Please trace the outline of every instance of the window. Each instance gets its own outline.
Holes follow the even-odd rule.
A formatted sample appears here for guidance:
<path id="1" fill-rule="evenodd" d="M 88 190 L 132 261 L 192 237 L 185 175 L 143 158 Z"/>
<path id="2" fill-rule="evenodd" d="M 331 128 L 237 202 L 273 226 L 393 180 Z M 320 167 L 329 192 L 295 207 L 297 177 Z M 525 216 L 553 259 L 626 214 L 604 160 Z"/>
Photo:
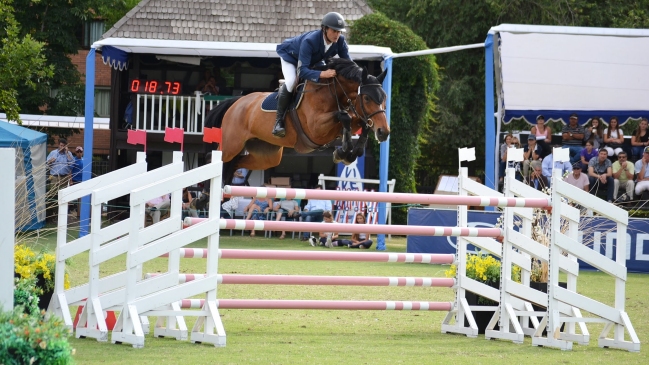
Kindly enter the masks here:
<path id="1" fill-rule="evenodd" d="M 110 88 L 95 88 L 95 114 L 99 117 L 109 117 L 110 113 Z"/>
<path id="2" fill-rule="evenodd" d="M 83 47 L 88 48 L 96 41 L 100 39 L 104 32 L 104 28 L 105 26 L 104 21 L 89 21 L 84 24 L 83 41 Z"/>

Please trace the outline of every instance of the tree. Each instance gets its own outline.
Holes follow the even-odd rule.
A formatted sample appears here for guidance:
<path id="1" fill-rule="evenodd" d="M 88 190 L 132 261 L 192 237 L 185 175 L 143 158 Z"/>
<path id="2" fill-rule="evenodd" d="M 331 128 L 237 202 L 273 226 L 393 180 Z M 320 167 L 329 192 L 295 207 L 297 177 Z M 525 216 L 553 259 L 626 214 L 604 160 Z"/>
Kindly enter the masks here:
<path id="1" fill-rule="evenodd" d="M 367 0 L 373 9 L 384 13 L 390 18 L 405 24 L 423 38 L 429 48 L 444 47 L 477 43 L 483 43 L 490 28 L 495 25 L 505 23 L 636 28 L 649 26 L 649 0 L 632 1 L 620 0 L 476 0 L 456 1 L 434 0 Z M 475 49 L 437 55 L 437 61 L 440 66 L 441 85 L 435 112 L 435 119 L 429 141 L 431 147 L 423 150 L 419 163 L 418 175 L 420 180 L 435 181 L 440 174 L 457 174 L 457 147 L 476 146 L 476 173 L 480 174 L 480 167 L 484 165 L 484 49 Z"/>
<path id="2" fill-rule="evenodd" d="M 44 44 L 33 39 L 30 34 L 20 36 L 21 32 L 20 25 L 16 20 L 13 14 L 12 0 L 0 0 L 0 23 L 1 27 L 0 34 L 1 41 L 0 50 L 0 63 L 2 67 L 0 71 L 0 109 L 6 113 L 8 120 L 14 120 L 20 123 L 18 95 L 17 89 L 22 85 L 25 89 L 35 90 L 40 83 L 45 82 L 53 75 L 53 67 L 46 65 L 46 59 L 43 53 Z"/>
<path id="3" fill-rule="evenodd" d="M 388 176 L 396 179 L 395 190 L 401 192 L 415 192 L 415 180 L 414 173 L 417 159 L 420 155 L 420 136 L 424 135 L 432 121 L 431 112 L 434 108 L 434 94 L 439 85 L 434 56 L 409 57 L 393 59 L 391 106 L 391 120 L 390 157 Z M 376 13 L 365 16 L 354 22 L 350 36 L 350 44 L 371 44 L 388 47 L 398 53 L 426 49 L 424 41 L 403 24 L 390 20 L 383 14 Z M 393 221 L 405 223 L 406 208 L 392 210 L 394 214 Z M 375 155 L 378 155 L 378 147 L 374 144 Z"/>

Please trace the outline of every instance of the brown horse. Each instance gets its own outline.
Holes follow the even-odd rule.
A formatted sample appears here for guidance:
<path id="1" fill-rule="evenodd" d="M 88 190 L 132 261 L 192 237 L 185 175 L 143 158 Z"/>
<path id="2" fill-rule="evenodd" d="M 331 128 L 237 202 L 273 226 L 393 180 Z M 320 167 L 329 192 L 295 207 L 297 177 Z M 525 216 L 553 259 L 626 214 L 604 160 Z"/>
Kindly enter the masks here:
<path id="1" fill-rule="evenodd" d="M 294 148 L 298 153 L 308 153 L 331 143 L 338 137 L 343 137 L 343 146 L 334 152 L 334 162 L 350 163 L 363 153 L 369 129 L 372 129 L 377 140 L 383 143 L 388 137 L 390 132 L 385 113 L 386 94 L 381 85 L 386 71 L 376 77 L 367 74 L 367 70 L 346 59 L 336 58 L 330 60 L 322 69 L 336 69 L 337 76 L 319 83 L 305 82 L 302 100 L 294 112 L 292 106 L 286 117 L 286 137 L 279 139 L 271 134 L 276 113 L 262 110 L 261 104 L 270 93 L 254 93 L 222 102 L 207 114 L 205 127 L 222 127 L 222 157 L 224 162 L 232 162 L 225 165 L 223 181 L 230 181 L 232 175 L 235 170 L 242 167 L 251 170 L 262 170 L 280 165 L 284 147 Z M 357 131 L 360 127 L 364 131 L 354 147 L 351 141 L 351 130 Z M 245 149 L 249 154 L 239 155 Z"/>

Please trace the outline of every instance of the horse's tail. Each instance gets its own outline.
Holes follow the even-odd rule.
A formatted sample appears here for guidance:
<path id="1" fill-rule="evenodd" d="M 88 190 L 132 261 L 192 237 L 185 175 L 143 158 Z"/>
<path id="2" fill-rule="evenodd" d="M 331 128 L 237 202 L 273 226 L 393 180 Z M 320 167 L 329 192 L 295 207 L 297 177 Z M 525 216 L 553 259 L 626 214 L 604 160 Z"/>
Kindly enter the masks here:
<path id="1" fill-rule="evenodd" d="M 222 123 L 224 116 L 227 110 L 242 96 L 232 97 L 232 98 L 221 101 L 217 106 L 209 111 L 206 116 L 204 127 L 212 128 L 214 127 L 221 128 Z"/>

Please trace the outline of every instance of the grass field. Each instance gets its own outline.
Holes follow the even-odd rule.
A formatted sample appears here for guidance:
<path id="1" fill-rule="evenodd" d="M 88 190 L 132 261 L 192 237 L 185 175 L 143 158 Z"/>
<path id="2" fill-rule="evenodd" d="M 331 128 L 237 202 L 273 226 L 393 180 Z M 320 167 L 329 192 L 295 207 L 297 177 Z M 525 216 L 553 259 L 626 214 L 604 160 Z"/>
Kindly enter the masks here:
<path id="1" fill-rule="evenodd" d="M 227 335 L 227 347 L 221 348 L 147 336 L 144 349 L 135 349 L 128 345 L 114 345 L 89 339 L 70 339 L 76 350 L 75 360 L 80 364 L 335 364 L 449 364 L 649 364 L 649 350 L 646 342 L 649 338 L 649 275 L 629 274 L 627 285 L 627 310 L 643 345 L 641 353 L 631 353 L 619 350 L 598 348 L 596 339 L 603 326 L 596 324 L 588 324 L 592 343 L 588 346 L 574 345 L 572 351 L 532 347 L 529 337 L 522 346 L 505 341 L 486 341 L 483 336 L 473 339 L 457 335 L 441 334 L 440 328 L 445 312 L 378 311 L 222 310 L 221 315 Z M 218 298 L 379 300 L 453 301 L 453 291 L 448 288 L 297 286 L 221 285 L 218 290 Z M 381 263 L 359 263 L 307 261 L 219 260 L 219 273 L 266 274 L 411 276 L 442 277 L 447 267 L 436 265 Z M 221 248 L 325 250 L 297 240 L 287 240 L 241 237 L 221 237 Z M 613 279 L 599 272 L 581 271 L 577 291 L 608 304 L 613 302 Z M 74 257 L 68 267 L 73 285 L 87 282 L 87 254 Z M 205 259 L 181 259 L 181 272 L 204 273 Z M 102 266 L 102 276 L 123 270 L 126 256 L 121 256 Z M 166 259 L 160 258 L 146 264 L 142 272 L 166 271 Z M 388 242 L 388 251 L 405 252 L 406 238 L 394 238 Z M 40 239 L 36 244 L 53 250 L 55 239 L 51 236 Z M 206 241 L 198 241 L 191 247 L 206 247 Z M 190 330 L 194 320 L 188 317 L 188 326 Z M 155 318 L 150 318 L 151 325 L 155 325 Z"/>

